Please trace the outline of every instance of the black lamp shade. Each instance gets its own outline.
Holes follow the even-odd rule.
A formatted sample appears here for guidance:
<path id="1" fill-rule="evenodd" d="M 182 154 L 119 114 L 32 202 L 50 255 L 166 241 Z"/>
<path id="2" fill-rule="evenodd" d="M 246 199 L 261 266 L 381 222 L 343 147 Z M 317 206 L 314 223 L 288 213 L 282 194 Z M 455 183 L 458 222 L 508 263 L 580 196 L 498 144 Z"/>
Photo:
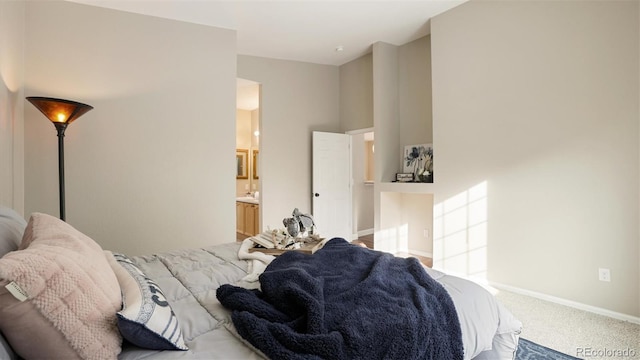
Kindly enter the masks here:
<path id="1" fill-rule="evenodd" d="M 87 112 L 93 109 L 93 107 L 89 105 L 73 101 L 55 98 L 39 97 L 27 97 L 26 99 L 30 102 L 50 120 L 54 123 L 60 123 L 69 124 Z"/>

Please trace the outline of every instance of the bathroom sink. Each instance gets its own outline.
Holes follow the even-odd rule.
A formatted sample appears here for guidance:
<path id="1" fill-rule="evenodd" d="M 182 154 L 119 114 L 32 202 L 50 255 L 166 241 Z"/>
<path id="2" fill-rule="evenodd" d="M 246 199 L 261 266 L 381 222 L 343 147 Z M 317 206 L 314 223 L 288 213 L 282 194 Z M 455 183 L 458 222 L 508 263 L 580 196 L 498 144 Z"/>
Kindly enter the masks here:
<path id="1" fill-rule="evenodd" d="M 259 200 L 253 197 L 247 196 L 243 196 L 245 197 L 238 197 L 237 196 L 236 201 L 248 203 L 255 204 L 259 204 Z"/>

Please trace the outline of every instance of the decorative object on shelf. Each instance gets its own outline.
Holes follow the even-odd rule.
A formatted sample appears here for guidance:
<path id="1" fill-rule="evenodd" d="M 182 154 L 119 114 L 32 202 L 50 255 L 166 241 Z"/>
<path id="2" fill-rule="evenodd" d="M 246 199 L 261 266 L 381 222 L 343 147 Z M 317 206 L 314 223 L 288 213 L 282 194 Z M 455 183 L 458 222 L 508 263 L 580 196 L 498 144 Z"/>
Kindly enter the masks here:
<path id="1" fill-rule="evenodd" d="M 237 172 L 236 179 L 248 179 L 248 153 L 249 153 L 248 149 L 236 149 L 236 160 Z"/>
<path id="2" fill-rule="evenodd" d="M 414 174 L 414 182 L 418 182 L 433 183 L 433 149 L 432 144 L 420 144 L 418 145 L 413 145 L 405 146 L 403 157 L 403 173 L 410 173 Z"/>
<path id="3" fill-rule="evenodd" d="M 89 111 L 94 108 L 90 105 L 68 100 L 54 98 L 40 97 L 27 97 L 26 99 L 31 103 L 54 124 L 57 131 L 58 141 L 59 185 L 60 219 L 65 221 L 65 206 L 64 163 L 64 133 L 68 125 Z"/>
<path id="4" fill-rule="evenodd" d="M 396 176 L 396 181 L 399 182 L 413 182 L 414 180 L 414 174 L 412 173 L 397 173 Z"/>

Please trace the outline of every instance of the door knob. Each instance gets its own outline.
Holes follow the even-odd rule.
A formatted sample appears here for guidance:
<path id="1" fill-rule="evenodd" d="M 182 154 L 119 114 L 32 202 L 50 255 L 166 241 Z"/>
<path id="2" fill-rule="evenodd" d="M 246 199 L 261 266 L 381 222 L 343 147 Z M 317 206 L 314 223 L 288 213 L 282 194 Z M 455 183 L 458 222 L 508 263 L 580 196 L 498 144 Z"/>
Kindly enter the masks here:
<path id="1" fill-rule="evenodd" d="M 319 197 L 320 196 L 319 193 L 314 193 L 314 194 L 315 197 Z"/>

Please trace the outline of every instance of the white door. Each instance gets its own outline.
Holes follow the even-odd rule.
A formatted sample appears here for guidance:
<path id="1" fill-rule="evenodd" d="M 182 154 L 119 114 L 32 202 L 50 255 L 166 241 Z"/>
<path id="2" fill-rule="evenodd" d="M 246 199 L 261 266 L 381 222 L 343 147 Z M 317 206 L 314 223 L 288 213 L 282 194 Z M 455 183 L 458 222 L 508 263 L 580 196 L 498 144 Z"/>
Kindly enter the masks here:
<path id="1" fill-rule="evenodd" d="M 320 235 L 326 238 L 340 237 L 350 241 L 352 236 L 352 225 L 351 164 L 350 147 L 351 137 L 345 134 L 318 132 L 313 132 L 312 142 L 313 146 L 312 164 L 313 168 L 312 183 L 312 204 L 314 221 Z"/>

